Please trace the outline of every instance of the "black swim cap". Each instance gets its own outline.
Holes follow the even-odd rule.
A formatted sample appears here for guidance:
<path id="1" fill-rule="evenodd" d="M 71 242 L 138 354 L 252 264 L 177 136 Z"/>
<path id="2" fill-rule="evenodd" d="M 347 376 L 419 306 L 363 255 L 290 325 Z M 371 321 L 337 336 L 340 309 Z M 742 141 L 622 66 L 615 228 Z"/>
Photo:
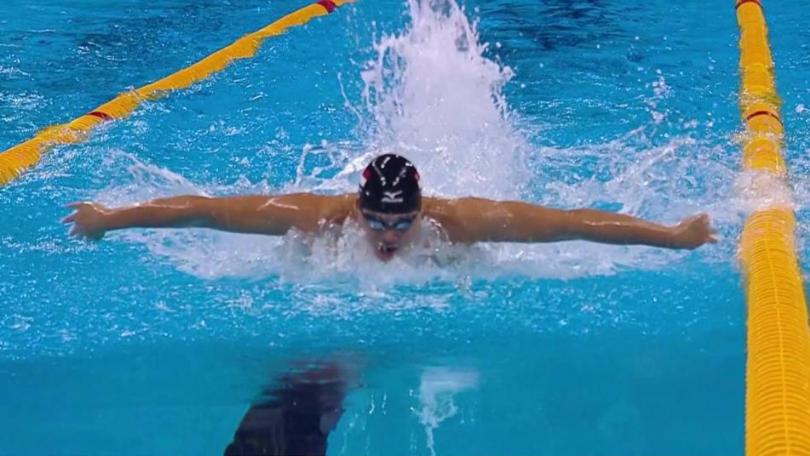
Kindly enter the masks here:
<path id="1" fill-rule="evenodd" d="M 420 177 L 413 163 L 401 156 L 393 154 L 385 154 L 377 157 L 366 167 L 362 174 L 359 192 L 361 207 L 372 211 L 386 213 L 405 213 L 419 210 L 421 206 L 421 190 L 419 184 Z"/>

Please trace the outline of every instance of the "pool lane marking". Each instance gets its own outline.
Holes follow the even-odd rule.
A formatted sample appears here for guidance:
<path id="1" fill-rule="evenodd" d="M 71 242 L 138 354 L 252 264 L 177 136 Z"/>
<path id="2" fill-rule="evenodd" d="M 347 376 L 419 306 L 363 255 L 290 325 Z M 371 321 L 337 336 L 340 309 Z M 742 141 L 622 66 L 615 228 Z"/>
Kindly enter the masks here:
<path id="1" fill-rule="evenodd" d="M 777 121 L 781 126 L 782 121 L 779 115 L 773 112 L 765 110 L 760 110 L 750 114 L 745 118 L 746 122 L 751 120 L 756 117 L 765 115 L 771 117 Z"/>
<path id="2" fill-rule="evenodd" d="M 110 121 L 114 120 L 114 118 L 108 114 L 104 112 L 100 111 L 95 111 L 88 113 L 87 116 L 94 116 L 99 118 L 105 121 Z"/>
<path id="3" fill-rule="evenodd" d="M 329 0 L 321 0 L 316 3 L 322 6 L 326 9 L 327 13 L 332 13 L 337 7 L 337 6 L 333 1 Z"/>
<path id="4" fill-rule="evenodd" d="M 739 9 L 743 4 L 749 3 L 753 3 L 760 7 L 762 9 L 764 9 L 760 1 L 761 0 L 741 0 L 736 4 L 735 9 Z"/>

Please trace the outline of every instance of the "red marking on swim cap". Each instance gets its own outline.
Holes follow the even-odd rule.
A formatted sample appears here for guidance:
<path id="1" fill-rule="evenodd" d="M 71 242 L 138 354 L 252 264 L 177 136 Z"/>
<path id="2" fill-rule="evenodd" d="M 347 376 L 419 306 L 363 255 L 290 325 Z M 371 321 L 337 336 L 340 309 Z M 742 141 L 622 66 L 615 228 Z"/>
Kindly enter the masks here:
<path id="1" fill-rule="evenodd" d="M 366 167 L 363 172 L 362 175 L 361 183 L 361 187 L 364 187 L 369 179 L 371 178 L 371 169 L 370 167 Z"/>
<path id="2" fill-rule="evenodd" d="M 414 173 L 414 177 L 416 181 L 419 181 L 420 179 L 420 175 L 416 170 Z"/>
<path id="3" fill-rule="evenodd" d="M 328 13 L 332 13 L 337 7 L 337 6 L 333 1 L 329 0 L 321 0 L 317 2 L 317 3 L 326 9 Z"/>
<path id="4" fill-rule="evenodd" d="M 103 119 L 101 120 L 109 121 L 113 120 L 113 117 L 106 113 L 101 111 L 94 111 L 87 114 L 89 116 L 93 116 Z"/>

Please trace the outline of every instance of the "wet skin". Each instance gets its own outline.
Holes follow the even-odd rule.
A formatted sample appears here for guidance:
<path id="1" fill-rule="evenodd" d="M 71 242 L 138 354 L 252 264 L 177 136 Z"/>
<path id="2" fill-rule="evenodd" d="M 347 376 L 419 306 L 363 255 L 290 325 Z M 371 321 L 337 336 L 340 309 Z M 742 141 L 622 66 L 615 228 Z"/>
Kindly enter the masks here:
<path id="1" fill-rule="evenodd" d="M 79 202 L 69 205 L 75 211 L 63 219 L 63 223 L 72 224 L 70 235 L 99 240 L 109 231 L 130 228 L 207 228 L 233 232 L 272 235 L 283 235 L 292 229 L 315 235 L 322 233 L 325 227 L 342 225 L 347 219 L 352 219 L 361 226 L 377 257 L 386 262 L 418 237 L 421 218 L 425 217 L 434 222 L 449 242 L 464 244 L 480 242 L 554 242 L 578 239 L 620 245 L 644 245 L 676 249 L 691 249 L 717 241 L 707 214 L 699 214 L 686 218 L 674 225 L 664 225 L 624 214 L 588 209 L 563 210 L 517 201 L 498 201 L 475 197 L 448 199 L 429 197 L 422 198 L 420 211 L 403 214 L 380 213 L 361 209 L 359 198 L 352 194 L 330 196 L 307 193 L 282 195 L 251 195 L 220 197 L 185 195 L 157 199 L 126 207 L 108 208 L 93 202 Z"/>
<path id="2" fill-rule="evenodd" d="M 362 209 L 358 204 L 355 208 L 355 217 L 358 221 L 377 258 L 384 262 L 390 261 L 402 248 L 410 244 L 418 236 L 421 217 L 421 211 L 417 211 L 399 214 L 388 214 Z"/>

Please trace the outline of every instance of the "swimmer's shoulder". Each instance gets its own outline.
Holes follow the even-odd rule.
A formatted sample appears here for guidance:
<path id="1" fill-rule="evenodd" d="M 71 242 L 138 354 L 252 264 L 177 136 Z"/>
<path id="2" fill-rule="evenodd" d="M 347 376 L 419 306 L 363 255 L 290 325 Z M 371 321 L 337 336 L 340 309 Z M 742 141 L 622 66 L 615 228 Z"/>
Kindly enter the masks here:
<path id="1" fill-rule="evenodd" d="M 423 197 L 423 216 L 436 222 L 445 233 L 450 241 L 454 242 L 465 243 L 474 242 L 473 234 L 475 228 L 468 226 L 470 216 L 476 209 L 484 199 L 473 197 L 451 198 Z"/>
<path id="2" fill-rule="evenodd" d="M 348 193 L 339 195 L 319 195 L 320 217 L 322 220 L 330 224 L 343 224 L 349 218 L 350 218 L 356 203 L 357 197 L 356 193 Z"/>
<path id="3" fill-rule="evenodd" d="M 307 192 L 278 195 L 255 196 L 257 200 L 255 204 L 258 215 L 274 215 L 285 214 L 292 221 L 293 225 L 306 231 L 313 230 L 325 223 L 329 225 L 344 223 L 346 219 L 351 216 L 356 199 L 356 194 L 328 195 Z"/>

